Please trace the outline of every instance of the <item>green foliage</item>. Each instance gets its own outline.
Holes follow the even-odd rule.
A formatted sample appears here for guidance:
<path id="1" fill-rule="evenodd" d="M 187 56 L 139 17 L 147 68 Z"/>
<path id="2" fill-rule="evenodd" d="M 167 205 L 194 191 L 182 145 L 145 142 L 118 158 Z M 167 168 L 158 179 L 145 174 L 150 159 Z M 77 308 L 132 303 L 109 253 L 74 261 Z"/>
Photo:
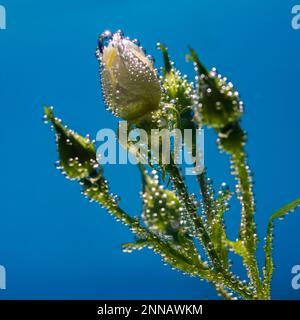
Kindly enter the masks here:
<path id="1" fill-rule="evenodd" d="M 247 270 L 249 278 L 254 285 L 258 296 L 261 296 L 261 283 L 259 270 L 255 254 L 257 243 L 256 225 L 254 219 L 254 213 L 255 209 L 251 175 L 247 165 L 244 147 L 246 141 L 245 137 L 245 133 L 241 128 L 239 123 L 242 112 L 243 103 L 239 99 L 239 94 L 233 88 L 232 83 L 227 83 L 227 79 L 217 74 L 216 69 L 209 72 L 201 63 L 198 57 L 193 49 L 191 49 L 191 59 L 194 63 L 198 78 L 196 109 L 205 125 L 214 128 L 218 136 L 218 143 L 221 149 L 229 154 L 231 158 L 232 168 L 232 172 L 237 182 L 238 190 L 237 194 L 241 204 L 241 224 L 239 233 L 240 239 L 236 243 L 228 242 L 228 244 L 232 244 L 231 249 L 241 255 L 245 266 Z"/>
<path id="2" fill-rule="evenodd" d="M 282 219 L 289 213 L 294 211 L 300 204 L 300 199 L 298 199 L 286 205 L 277 211 L 270 217 L 267 228 L 267 233 L 266 237 L 264 251 L 265 249 L 265 260 L 264 275 L 263 286 L 265 297 L 265 299 L 270 299 L 271 283 L 274 267 L 272 254 L 273 234 L 274 224 L 274 220 L 278 219 Z"/>
<path id="3" fill-rule="evenodd" d="M 243 146 L 245 145 L 246 139 L 245 133 L 240 127 L 238 123 L 234 123 L 227 126 L 223 128 L 218 131 L 218 143 L 221 149 L 225 151 L 230 154 L 236 154 L 242 152 L 243 152 Z"/>
<path id="4" fill-rule="evenodd" d="M 158 177 L 153 178 L 144 172 L 144 188 L 143 199 L 144 205 L 142 217 L 145 222 L 149 227 L 153 231 L 163 235 L 168 236 L 175 241 L 180 241 L 180 235 L 183 231 L 180 225 L 181 216 L 183 211 L 185 210 L 174 192 L 166 189 L 159 185 Z"/>
<path id="5" fill-rule="evenodd" d="M 238 92 L 234 88 L 231 82 L 227 83 L 227 78 L 222 77 L 215 69 L 208 71 L 202 64 L 198 58 L 194 50 L 190 48 L 191 54 L 190 59 L 194 62 L 195 68 L 198 75 L 198 105 L 197 107 L 198 111 L 201 115 L 203 121 L 206 125 L 216 129 L 223 128 L 230 124 L 238 121 L 242 113 L 242 102 L 240 101 Z"/>
<path id="6" fill-rule="evenodd" d="M 87 177 L 99 167 L 97 160 L 95 147 L 89 138 L 85 138 L 79 135 L 75 132 L 66 128 L 62 125 L 60 119 L 54 117 L 52 108 L 45 107 L 45 120 L 51 122 L 56 133 L 56 138 L 57 144 L 60 160 L 60 165 L 66 174 L 70 179 L 81 179 Z"/>
<path id="7" fill-rule="evenodd" d="M 181 203 L 175 192 L 164 188 L 163 185 L 159 185 L 158 176 L 152 177 L 143 171 L 142 171 L 144 186 L 144 192 L 142 196 L 143 200 L 143 209 L 142 218 L 151 231 L 158 235 L 163 241 L 167 242 L 184 256 L 189 259 L 193 260 L 195 264 L 199 263 L 199 255 L 193 242 L 191 237 L 188 235 L 185 220 L 188 214 L 185 208 Z"/>
<path id="8" fill-rule="evenodd" d="M 233 194 L 229 190 L 226 185 L 223 185 L 220 191 L 219 190 L 219 195 L 217 199 L 216 199 L 214 203 L 215 211 L 212 212 L 211 219 L 209 219 L 210 223 L 211 231 L 211 239 L 215 246 L 216 250 L 219 255 L 222 262 L 224 268 L 229 269 L 228 252 L 228 247 L 226 242 L 227 240 L 225 224 L 224 219 L 224 215 L 228 208 L 228 202 Z"/>
<path id="9" fill-rule="evenodd" d="M 188 82 L 187 78 L 182 76 L 180 72 L 175 68 L 173 63 L 170 60 L 167 49 L 163 44 L 159 44 L 159 48 L 161 49 L 163 56 L 164 60 L 163 77 L 163 81 L 162 85 L 164 92 L 163 99 L 164 103 L 175 103 L 176 107 L 181 111 L 185 108 L 191 106 L 192 102 L 191 94 L 193 91 L 193 86 Z"/>
<path id="10" fill-rule="evenodd" d="M 134 217 L 125 212 L 119 205 L 119 197 L 111 193 L 103 168 L 98 165 L 95 146 L 88 137 L 84 137 L 62 125 L 61 121 L 55 117 L 52 108 L 45 108 L 45 119 L 51 122 L 56 134 L 60 168 L 68 178 L 78 181 L 82 187 L 84 195 L 104 207 L 117 220 L 128 226 L 135 236 L 135 241 L 121 246 L 125 252 L 149 248 L 161 256 L 162 260 L 173 268 L 191 276 L 196 276 L 213 284 L 220 295 L 225 299 L 233 299 L 233 295 L 242 299 L 270 299 L 271 285 L 273 270 L 272 248 L 274 220 L 282 217 L 300 205 L 300 199 L 290 203 L 273 214 L 268 223 L 265 247 L 265 265 L 263 269 L 263 280 L 261 277 L 256 254 L 258 239 L 254 217 L 255 207 L 252 179 L 245 150 L 246 134 L 240 124 L 243 106 L 238 94 L 231 83 L 217 73 L 215 69 L 208 71 L 200 61 L 194 50 L 190 50 L 189 60 L 193 60 L 196 73 L 196 85 L 175 69 L 174 64 L 170 59 L 166 47 L 160 44 L 164 62 L 161 79 L 162 95 L 159 108 L 130 124 L 130 128 L 143 128 L 148 134 L 153 129 L 170 128 L 195 129 L 205 125 L 215 130 L 220 151 L 224 151 L 230 156 L 230 171 L 237 183 L 235 193 L 231 192 L 224 182 L 217 193 L 205 170 L 196 177 L 200 188 L 200 199 L 190 193 L 179 166 L 173 160 L 175 150 L 171 150 L 171 164 L 162 164 L 160 160 L 154 169 L 150 163 L 151 174 L 146 173 L 146 165 L 139 165 L 143 182 L 142 199 L 142 211 L 140 217 Z M 241 208 L 241 220 L 238 239 L 233 240 L 227 238 L 224 216 L 229 210 L 229 201 L 234 194 L 239 200 Z M 242 280 L 231 272 L 229 250 L 242 257 L 249 278 Z M 127 143 L 128 151 L 143 159 L 145 155 L 140 154 L 135 145 Z M 205 253 L 199 254 L 199 242 Z"/>

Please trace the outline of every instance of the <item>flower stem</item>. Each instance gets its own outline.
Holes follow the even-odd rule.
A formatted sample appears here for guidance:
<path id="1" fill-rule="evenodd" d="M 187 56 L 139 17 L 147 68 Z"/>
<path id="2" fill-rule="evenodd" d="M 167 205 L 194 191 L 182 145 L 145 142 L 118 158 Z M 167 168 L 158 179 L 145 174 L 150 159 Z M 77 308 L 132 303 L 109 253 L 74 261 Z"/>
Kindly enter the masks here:
<path id="1" fill-rule="evenodd" d="M 199 184 L 201 192 L 203 199 L 204 205 L 206 210 L 205 210 L 208 220 L 212 220 L 213 216 L 212 215 L 212 211 L 213 205 L 212 200 L 210 196 L 206 181 L 206 174 L 205 169 L 202 173 L 197 175 L 197 180 Z"/>
<path id="2" fill-rule="evenodd" d="M 249 277 L 255 286 L 257 291 L 258 295 L 260 295 L 261 287 L 261 281 L 256 256 L 257 238 L 255 221 L 254 220 L 255 205 L 253 192 L 252 191 L 252 184 L 249 167 L 248 167 L 246 159 L 246 155 L 244 151 L 243 152 L 231 154 L 231 159 L 233 167 L 235 171 L 234 173 L 238 182 L 238 186 L 240 195 L 239 198 L 242 208 L 242 213 L 240 230 L 239 232 L 241 240 L 245 243 L 245 247 L 248 253 L 247 259 L 244 259 L 244 262 L 247 266 Z"/>
<path id="3" fill-rule="evenodd" d="M 197 237 L 202 244 L 213 265 L 215 272 L 220 275 L 225 286 L 238 293 L 246 299 L 255 299 L 254 295 L 247 287 L 247 286 L 237 279 L 228 271 L 224 268 L 211 240 L 209 234 L 206 229 L 203 220 L 197 214 L 197 208 L 190 196 L 188 192 L 185 184 L 181 175 L 178 167 L 172 161 L 166 168 L 167 172 L 168 172 L 176 190 L 179 196 L 180 196 L 194 223 L 197 231 Z"/>

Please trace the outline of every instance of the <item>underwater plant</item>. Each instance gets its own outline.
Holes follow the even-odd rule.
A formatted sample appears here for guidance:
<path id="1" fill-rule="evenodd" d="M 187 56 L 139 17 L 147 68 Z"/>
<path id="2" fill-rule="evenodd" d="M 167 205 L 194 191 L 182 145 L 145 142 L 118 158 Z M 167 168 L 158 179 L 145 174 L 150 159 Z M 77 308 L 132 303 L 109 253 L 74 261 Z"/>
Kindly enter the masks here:
<path id="1" fill-rule="evenodd" d="M 195 176 L 200 188 L 200 197 L 190 194 L 180 166 L 176 161 L 174 144 L 169 151 L 168 163 L 161 156 L 149 162 L 139 161 L 138 165 L 143 185 L 142 195 L 143 207 L 140 218 L 133 216 L 125 212 L 119 205 L 118 197 L 112 193 L 104 173 L 104 166 L 100 164 L 99 157 L 94 142 L 88 136 L 84 137 L 64 126 L 59 118 L 55 117 L 53 107 L 45 107 L 45 121 L 51 123 L 56 135 L 59 156 L 58 167 L 68 178 L 79 182 L 86 197 L 98 203 L 119 221 L 128 226 L 135 236 L 135 242 L 123 244 L 123 250 L 127 252 L 148 247 L 161 256 L 164 262 L 185 274 L 205 280 L 214 285 L 219 295 L 226 299 L 266 300 L 271 299 L 271 283 L 273 271 L 272 245 L 273 239 L 274 220 L 280 218 L 293 211 L 300 205 L 300 198 L 283 207 L 271 215 L 267 228 L 264 248 L 265 258 L 263 270 L 260 270 L 257 259 L 258 239 L 254 217 L 255 205 L 252 179 L 245 150 L 246 134 L 239 123 L 243 112 L 243 104 L 238 93 L 230 82 L 219 74 L 216 69 L 208 70 L 200 61 L 195 51 L 191 48 L 187 60 L 193 63 L 196 76 L 192 83 L 176 69 L 164 45 L 158 44 L 163 56 L 164 65 L 159 73 L 154 67 L 154 62 L 135 41 L 124 37 L 121 31 L 114 33 L 107 31 L 100 35 L 96 55 L 99 61 L 103 95 L 108 109 L 115 115 L 127 121 L 130 128 L 143 129 L 150 137 L 156 129 L 177 130 L 184 135 L 186 128 L 194 132 L 203 126 L 213 129 L 217 135 L 217 142 L 220 152 L 226 152 L 230 158 L 230 171 L 237 183 L 234 192 L 224 183 L 215 191 L 206 169 L 197 170 L 195 162 Z M 229 201 L 233 196 L 237 197 L 241 208 L 241 218 L 238 239 L 232 241 L 227 237 L 224 216 L 229 209 Z M 248 280 L 243 280 L 231 271 L 232 263 L 229 257 L 229 251 L 240 256 L 246 269 Z M 152 143 L 143 152 L 128 140 L 125 147 L 140 160 L 151 154 Z M 196 152 L 195 142 L 192 138 L 190 142 L 192 155 Z M 158 148 L 162 146 L 163 136 L 158 141 Z M 203 250 L 199 253 L 199 242 Z"/>

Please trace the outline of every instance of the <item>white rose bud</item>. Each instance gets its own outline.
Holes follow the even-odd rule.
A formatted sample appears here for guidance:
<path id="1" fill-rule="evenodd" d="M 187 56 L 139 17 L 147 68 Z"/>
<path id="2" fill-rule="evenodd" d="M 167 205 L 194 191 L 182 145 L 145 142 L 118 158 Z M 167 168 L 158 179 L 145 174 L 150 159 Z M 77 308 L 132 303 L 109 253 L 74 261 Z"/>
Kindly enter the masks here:
<path id="1" fill-rule="evenodd" d="M 128 39 L 123 37 L 122 33 L 118 32 L 113 34 L 109 31 L 105 31 L 99 38 L 99 47 L 96 53 L 100 63 L 102 87 L 105 101 L 109 110 L 117 116 L 130 121 L 134 121 L 146 115 L 159 107 L 161 95 L 161 90 L 156 71 L 150 58 L 146 56 L 142 49 L 136 44 Z"/>

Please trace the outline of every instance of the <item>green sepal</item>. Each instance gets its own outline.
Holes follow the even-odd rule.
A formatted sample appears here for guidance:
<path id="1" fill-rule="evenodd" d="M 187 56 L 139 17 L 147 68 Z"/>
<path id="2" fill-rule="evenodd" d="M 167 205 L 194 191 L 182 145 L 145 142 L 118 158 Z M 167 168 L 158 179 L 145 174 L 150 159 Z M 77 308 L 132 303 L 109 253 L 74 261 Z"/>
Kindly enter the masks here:
<path id="1" fill-rule="evenodd" d="M 195 51 L 190 47 L 190 53 L 189 60 L 193 60 L 197 74 L 198 88 L 197 96 L 198 104 L 197 109 L 204 124 L 210 127 L 217 129 L 223 128 L 232 123 L 238 122 L 242 114 L 242 103 L 239 98 L 238 93 L 230 82 L 228 83 L 226 78 L 222 78 L 215 69 L 208 71 L 200 61 Z"/>
<path id="2" fill-rule="evenodd" d="M 160 44 L 159 47 L 162 51 L 164 63 L 163 73 L 162 86 L 164 90 L 163 99 L 165 104 L 168 103 L 175 103 L 176 108 L 181 111 L 181 110 L 192 105 L 192 99 L 193 89 L 192 85 L 188 82 L 186 78 L 182 76 L 178 69 L 177 71 L 170 60 L 167 49 L 163 44 Z"/>
<path id="3" fill-rule="evenodd" d="M 60 167 L 67 176 L 71 179 L 75 179 L 79 180 L 87 177 L 94 173 L 99 167 L 99 165 L 97 161 L 96 150 L 94 145 L 88 137 L 84 137 L 62 125 L 61 120 L 54 116 L 53 109 L 49 107 L 45 107 L 45 120 L 51 122 L 56 133 L 56 140 L 58 149 L 59 157 L 59 161 Z"/>

